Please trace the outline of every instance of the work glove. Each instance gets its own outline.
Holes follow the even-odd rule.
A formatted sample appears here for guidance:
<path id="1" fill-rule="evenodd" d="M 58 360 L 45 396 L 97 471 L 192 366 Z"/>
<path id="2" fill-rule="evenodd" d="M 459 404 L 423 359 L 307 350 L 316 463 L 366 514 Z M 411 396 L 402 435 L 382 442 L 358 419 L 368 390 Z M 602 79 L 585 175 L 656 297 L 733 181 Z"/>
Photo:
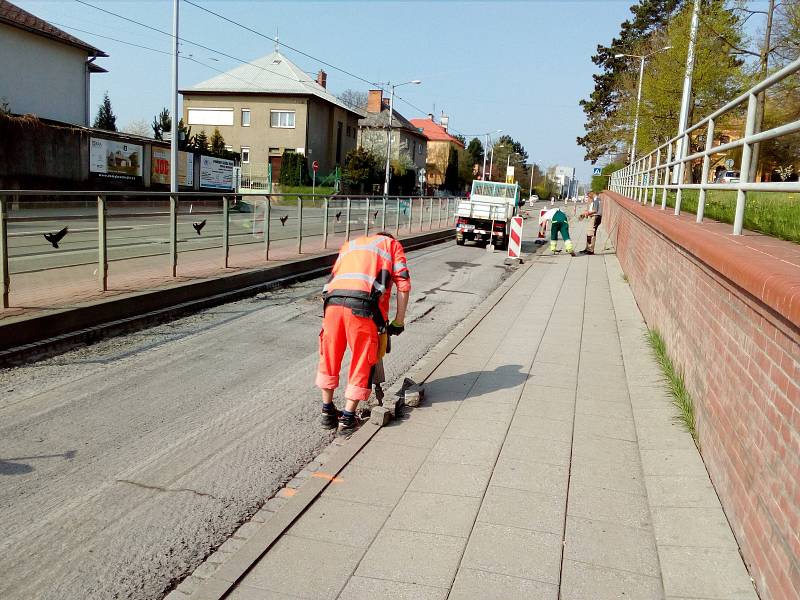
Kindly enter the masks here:
<path id="1" fill-rule="evenodd" d="M 387 331 L 388 335 L 394 335 L 396 336 L 401 334 L 404 330 L 404 324 L 395 322 L 397 321 L 392 321 L 387 327 Z"/>

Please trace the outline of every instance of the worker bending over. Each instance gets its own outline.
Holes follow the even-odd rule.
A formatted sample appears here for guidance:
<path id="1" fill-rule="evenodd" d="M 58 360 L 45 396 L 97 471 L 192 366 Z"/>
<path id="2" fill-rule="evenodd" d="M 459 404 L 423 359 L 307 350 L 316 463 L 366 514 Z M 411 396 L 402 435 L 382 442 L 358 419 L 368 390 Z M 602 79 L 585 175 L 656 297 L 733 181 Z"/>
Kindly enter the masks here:
<path id="1" fill-rule="evenodd" d="M 585 217 L 591 219 L 587 228 L 587 237 L 586 248 L 580 252 L 583 254 L 593 255 L 597 232 L 602 220 L 602 202 L 599 194 L 591 191 L 589 195 L 590 201 L 589 209 L 581 215 L 581 219 Z"/>
<path id="2" fill-rule="evenodd" d="M 324 313 L 322 330 L 320 334 L 320 360 L 316 384 L 322 391 L 322 425 L 328 428 L 338 427 L 338 435 L 349 435 L 356 425 L 355 412 L 359 401 L 369 399 L 374 368 L 385 349 L 385 342 L 387 334 L 398 335 L 404 330 L 404 320 L 410 292 L 410 274 L 402 245 L 387 232 L 375 235 L 361 237 L 344 244 L 341 248 L 329 281 L 323 289 Z M 341 365 L 346 346 L 350 349 L 351 359 L 345 396 L 346 403 L 343 412 L 338 412 L 333 403 L 334 390 L 338 387 Z M 393 321 L 388 321 L 392 283 L 397 287 L 396 313 Z"/>
<path id="3" fill-rule="evenodd" d="M 569 253 L 575 256 L 573 244 L 570 238 L 568 220 L 567 216 L 559 207 L 553 214 L 551 220 L 551 234 L 550 249 L 552 253 L 560 252 L 557 248 L 558 235 L 560 233 L 564 241 L 564 250 Z"/>

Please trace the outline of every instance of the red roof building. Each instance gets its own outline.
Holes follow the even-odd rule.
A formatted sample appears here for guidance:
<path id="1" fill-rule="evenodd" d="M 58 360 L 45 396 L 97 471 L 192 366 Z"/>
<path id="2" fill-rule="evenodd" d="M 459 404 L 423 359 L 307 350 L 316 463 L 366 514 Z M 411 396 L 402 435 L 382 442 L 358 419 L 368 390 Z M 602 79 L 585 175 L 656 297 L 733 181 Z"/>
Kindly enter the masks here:
<path id="1" fill-rule="evenodd" d="M 443 115 L 439 124 L 435 121 L 433 115 L 429 113 L 428 118 L 412 119 L 411 124 L 420 130 L 427 140 L 428 151 L 426 165 L 426 185 L 436 189 L 442 189 L 445 183 L 447 170 L 453 160 L 457 168 L 458 152 L 464 150 L 464 145 L 460 140 L 448 133 L 447 127 L 448 117 Z M 458 191 L 453 188 L 452 192 Z"/>

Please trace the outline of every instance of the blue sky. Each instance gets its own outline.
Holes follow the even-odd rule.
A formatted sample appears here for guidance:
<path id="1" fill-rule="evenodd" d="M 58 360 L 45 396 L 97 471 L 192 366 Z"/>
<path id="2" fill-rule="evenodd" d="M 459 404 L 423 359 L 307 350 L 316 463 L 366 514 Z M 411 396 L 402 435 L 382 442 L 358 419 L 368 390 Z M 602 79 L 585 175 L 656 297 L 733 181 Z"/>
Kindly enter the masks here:
<path id="1" fill-rule="evenodd" d="M 563 164 L 577 167 L 580 180 L 587 181 L 591 171 L 574 139 L 583 132 L 583 114 L 577 102 L 591 92 L 594 67 L 590 59 L 598 43 L 608 43 L 628 16 L 632 0 L 541 1 L 519 2 L 317 2 L 227 1 L 193 0 L 272 37 L 278 30 L 281 41 L 372 81 L 422 79 L 423 85 L 402 87 L 397 92 L 423 111 L 398 102 L 397 107 L 409 119 L 434 111 L 449 113 L 452 129 L 468 134 L 500 129 L 521 141 L 534 161 L 541 165 Z M 120 126 L 137 119 L 151 120 L 156 113 L 170 102 L 171 56 L 132 47 L 93 35 L 100 34 L 169 52 L 170 38 L 70 0 L 14 0 L 17 4 L 107 52 L 111 57 L 97 60 L 110 73 L 92 76 L 92 103 L 96 107 L 107 89 Z M 247 61 L 272 52 L 274 43 L 226 23 L 187 4 L 181 4 L 181 36 Z M 171 0 L 135 1 L 87 0 L 99 6 L 167 31 L 171 31 Z M 224 71 L 240 63 L 185 43 L 181 51 Z M 217 74 L 213 70 L 185 61 L 181 63 L 180 86 L 188 86 Z M 367 84 L 323 66 L 328 73 L 328 88 L 335 94 L 347 88 L 367 90 Z M 285 54 L 307 72 L 316 73 L 321 64 L 284 48 Z"/>

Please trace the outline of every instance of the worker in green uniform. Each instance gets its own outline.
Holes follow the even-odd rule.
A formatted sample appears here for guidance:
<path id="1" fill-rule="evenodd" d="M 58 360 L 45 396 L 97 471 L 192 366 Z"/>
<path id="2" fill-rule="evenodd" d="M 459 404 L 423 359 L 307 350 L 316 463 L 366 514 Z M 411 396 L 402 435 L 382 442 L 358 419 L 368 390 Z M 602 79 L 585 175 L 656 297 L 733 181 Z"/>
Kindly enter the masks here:
<path id="1" fill-rule="evenodd" d="M 575 257 L 574 247 L 570 238 L 568 219 L 567 215 L 559 208 L 553 213 L 551 221 L 551 233 L 550 250 L 554 253 L 561 252 L 557 248 L 558 235 L 560 234 L 564 241 L 564 250 Z"/>

